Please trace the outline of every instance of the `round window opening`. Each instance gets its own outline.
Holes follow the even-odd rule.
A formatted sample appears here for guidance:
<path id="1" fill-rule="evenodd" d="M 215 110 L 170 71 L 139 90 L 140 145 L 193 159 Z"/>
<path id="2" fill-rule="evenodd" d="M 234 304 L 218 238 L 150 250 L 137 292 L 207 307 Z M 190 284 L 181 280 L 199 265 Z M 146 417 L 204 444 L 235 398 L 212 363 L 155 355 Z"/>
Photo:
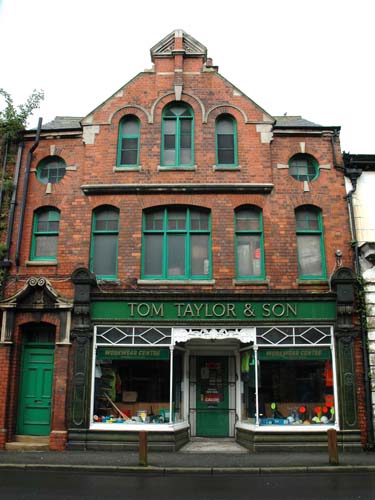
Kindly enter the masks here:
<path id="1" fill-rule="evenodd" d="M 312 156 L 305 154 L 297 154 L 290 159 L 289 164 L 289 172 L 292 177 L 297 180 L 302 181 L 311 181 L 315 179 L 318 175 L 319 170 L 318 167 L 318 162 Z"/>
<path id="2" fill-rule="evenodd" d="M 57 156 L 48 156 L 42 160 L 38 165 L 37 170 L 37 176 L 40 181 L 45 184 L 50 183 L 54 184 L 60 181 L 64 176 L 66 172 L 66 165 L 63 159 Z"/>

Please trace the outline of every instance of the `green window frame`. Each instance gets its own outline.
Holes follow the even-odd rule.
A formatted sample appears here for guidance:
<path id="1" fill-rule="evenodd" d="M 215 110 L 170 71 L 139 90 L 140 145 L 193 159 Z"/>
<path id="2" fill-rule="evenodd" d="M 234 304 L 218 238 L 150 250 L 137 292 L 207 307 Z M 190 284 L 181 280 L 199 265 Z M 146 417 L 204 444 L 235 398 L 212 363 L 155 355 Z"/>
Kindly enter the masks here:
<path id="1" fill-rule="evenodd" d="M 307 205 L 296 208 L 295 213 L 297 248 L 299 279 L 326 279 L 326 268 L 324 246 L 323 227 L 321 210 L 316 207 Z"/>
<path id="2" fill-rule="evenodd" d="M 142 278 L 166 280 L 203 280 L 210 279 L 212 275 L 211 256 L 211 220 L 209 211 L 200 208 L 171 206 L 172 207 L 161 207 L 143 212 L 142 274 Z"/>
<path id="3" fill-rule="evenodd" d="M 181 102 L 174 102 L 164 108 L 162 116 L 162 136 L 161 159 L 161 166 L 171 167 L 193 166 L 194 162 L 194 117 L 193 112 L 190 106 Z"/>
<path id="4" fill-rule="evenodd" d="M 119 124 L 118 146 L 117 159 L 117 167 L 138 167 L 139 165 L 140 132 L 140 120 L 134 115 L 127 115 L 122 118 Z"/>
<path id="5" fill-rule="evenodd" d="M 66 170 L 66 163 L 61 157 L 53 155 L 54 156 L 48 156 L 41 160 L 38 165 L 36 171 L 37 177 L 40 182 L 44 184 L 48 184 L 49 183 L 53 184 L 58 182 L 65 176 Z"/>
<path id="6" fill-rule="evenodd" d="M 237 126 L 236 121 L 230 114 L 222 114 L 216 119 L 215 126 L 216 159 L 216 166 L 238 166 L 237 136 Z"/>
<path id="7" fill-rule="evenodd" d="M 31 252 L 30 259 L 33 261 L 49 261 L 56 262 L 57 258 L 57 252 L 59 231 L 60 213 L 58 209 L 53 207 L 44 207 L 39 209 L 34 213 Z"/>
<path id="8" fill-rule="evenodd" d="M 91 244 L 90 251 L 90 271 L 94 273 L 98 279 L 108 280 L 117 278 L 117 274 L 119 223 L 119 210 L 111 206 L 101 206 L 93 211 L 92 224 Z"/>
<path id="9" fill-rule="evenodd" d="M 310 182 L 314 180 L 318 177 L 319 173 L 319 165 L 316 159 L 312 155 L 302 153 L 298 153 L 292 157 L 289 161 L 289 174 L 295 179 L 299 181 L 306 181 Z"/>
<path id="10" fill-rule="evenodd" d="M 235 210 L 235 243 L 236 273 L 236 278 L 240 280 L 260 280 L 265 279 L 264 248 L 263 221 L 262 210 L 255 206 L 250 205 L 241 207 Z"/>

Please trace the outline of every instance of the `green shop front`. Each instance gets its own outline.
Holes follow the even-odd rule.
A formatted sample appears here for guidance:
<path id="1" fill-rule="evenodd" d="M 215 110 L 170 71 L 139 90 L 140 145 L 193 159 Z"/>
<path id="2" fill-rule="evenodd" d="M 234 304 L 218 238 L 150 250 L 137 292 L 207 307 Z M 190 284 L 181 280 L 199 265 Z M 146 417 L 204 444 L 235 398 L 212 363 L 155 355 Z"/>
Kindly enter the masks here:
<path id="1" fill-rule="evenodd" d="M 148 431 L 150 449 L 177 450 L 194 436 L 215 437 L 232 437 L 250 450 L 314 448 L 325 447 L 327 429 L 334 428 L 338 431 L 339 443 L 348 448 L 360 446 L 360 435 L 358 430 L 353 340 L 348 331 L 337 334 L 337 304 L 333 297 L 322 300 L 252 300 L 176 300 L 172 297 L 165 301 L 113 300 L 101 298 L 90 302 L 90 319 L 94 325 L 91 343 L 78 338 L 86 335 L 78 330 L 73 383 L 69 447 L 73 449 L 133 449 L 137 447 L 139 431 Z"/>

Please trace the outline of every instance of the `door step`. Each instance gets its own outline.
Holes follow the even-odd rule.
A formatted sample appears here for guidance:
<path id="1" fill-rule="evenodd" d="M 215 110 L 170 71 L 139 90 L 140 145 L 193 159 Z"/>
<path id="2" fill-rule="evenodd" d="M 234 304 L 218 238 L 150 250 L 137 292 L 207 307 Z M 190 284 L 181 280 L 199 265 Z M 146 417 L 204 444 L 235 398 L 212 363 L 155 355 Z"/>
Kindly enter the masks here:
<path id="1" fill-rule="evenodd" d="M 178 451 L 181 453 L 220 453 L 239 454 L 248 453 L 249 450 L 237 443 L 234 438 L 207 438 L 193 437 L 190 442 L 189 442 Z"/>
<path id="2" fill-rule="evenodd" d="M 19 435 L 14 436 L 14 441 L 5 443 L 5 449 L 11 451 L 45 451 L 49 450 L 49 444 L 50 440 L 49 436 L 41 436 Z"/>

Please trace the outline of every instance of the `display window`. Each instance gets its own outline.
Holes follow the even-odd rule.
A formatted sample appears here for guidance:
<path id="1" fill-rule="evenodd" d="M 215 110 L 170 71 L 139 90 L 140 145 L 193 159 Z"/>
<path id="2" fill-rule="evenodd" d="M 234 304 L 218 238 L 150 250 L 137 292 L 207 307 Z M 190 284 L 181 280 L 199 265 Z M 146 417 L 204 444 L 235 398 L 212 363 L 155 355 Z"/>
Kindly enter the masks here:
<path id="1" fill-rule="evenodd" d="M 134 346 L 134 338 L 139 342 L 152 338 L 155 342 L 157 332 L 152 329 L 146 329 L 146 336 L 135 329 L 129 329 L 118 330 L 110 329 L 101 337 L 97 335 L 96 340 L 101 341 L 94 346 L 94 375 L 92 399 L 92 424 L 170 424 L 182 421 L 182 385 L 183 351 L 164 345 L 169 341 L 169 336 L 157 338 L 162 345 Z M 111 342 L 115 337 L 114 330 L 119 341 L 119 332 L 124 334 L 122 343 L 117 345 Z"/>
<path id="2" fill-rule="evenodd" d="M 275 349 L 261 349 L 256 353 L 252 351 L 248 351 L 242 354 L 241 365 L 241 374 L 244 385 L 244 401 L 243 416 L 251 423 L 256 423 L 262 426 L 273 425 L 334 425 L 336 422 L 333 375 L 331 352 L 329 348 L 280 348 Z"/>

